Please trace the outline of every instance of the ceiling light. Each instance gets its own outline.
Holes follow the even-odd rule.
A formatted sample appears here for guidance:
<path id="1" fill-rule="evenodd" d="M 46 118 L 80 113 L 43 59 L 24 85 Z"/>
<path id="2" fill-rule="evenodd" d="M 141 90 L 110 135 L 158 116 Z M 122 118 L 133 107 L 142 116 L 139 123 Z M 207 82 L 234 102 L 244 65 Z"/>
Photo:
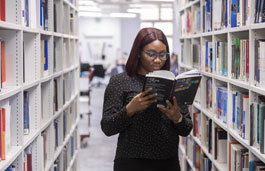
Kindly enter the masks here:
<path id="1" fill-rule="evenodd" d="M 136 16 L 136 14 L 128 13 L 112 13 L 111 12 L 110 17 L 114 17 L 127 18 L 135 18 Z"/>
<path id="2" fill-rule="evenodd" d="M 79 15 L 79 16 L 88 17 L 101 17 L 102 15 L 102 13 L 98 12 L 81 12 L 80 10 Z"/>
<path id="3" fill-rule="evenodd" d="M 79 0 L 79 6 L 92 5 L 98 4 L 93 1 L 89 0 L 85 1 L 83 0 Z"/>
<path id="4" fill-rule="evenodd" d="M 97 12 L 101 11 L 101 9 L 97 7 L 93 6 L 79 6 L 79 11 L 81 12 L 82 11 L 86 11 Z"/>

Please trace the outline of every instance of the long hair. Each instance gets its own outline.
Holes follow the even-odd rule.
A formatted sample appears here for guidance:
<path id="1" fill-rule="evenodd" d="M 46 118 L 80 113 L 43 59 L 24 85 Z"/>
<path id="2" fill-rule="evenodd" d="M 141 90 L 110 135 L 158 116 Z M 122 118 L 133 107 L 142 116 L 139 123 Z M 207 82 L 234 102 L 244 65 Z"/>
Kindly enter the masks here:
<path id="1" fill-rule="evenodd" d="M 134 41 L 130 54 L 125 67 L 125 70 L 129 76 L 134 76 L 137 74 L 139 66 L 140 61 L 141 53 L 144 47 L 148 44 L 156 40 L 160 40 L 164 44 L 166 45 L 166 50 L 169 55 L 169 49 L 169 48 L 166 36 L 164 34 L 161 30 L 154 28 L 142 28 L 138 33 Z M 170 58 L 168 55 L 168 57 L 164 65 L 161 69 L 164 70 L 169 70 L 170 68 Z"/>

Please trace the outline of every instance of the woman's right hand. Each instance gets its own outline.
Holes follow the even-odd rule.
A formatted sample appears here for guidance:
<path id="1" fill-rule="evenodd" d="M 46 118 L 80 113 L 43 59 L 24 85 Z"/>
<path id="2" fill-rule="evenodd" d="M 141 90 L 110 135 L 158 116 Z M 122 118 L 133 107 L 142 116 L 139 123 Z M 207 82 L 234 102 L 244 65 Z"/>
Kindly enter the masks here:
<path id="1" fill-rule="evenodd" d="M 157 102 L 157 100 L 152 98 L 157 97 L 157 93 L 151 94 L 147 96 L 146 95 L 153 89 L 151 88 L 150 88 L 146 90 L 145 91 L 138 94 L 127 104 L 126 109 L 129 116 L 133 116 L 136 112 L 143 110 L 147 108 L 153 103 Z"/>

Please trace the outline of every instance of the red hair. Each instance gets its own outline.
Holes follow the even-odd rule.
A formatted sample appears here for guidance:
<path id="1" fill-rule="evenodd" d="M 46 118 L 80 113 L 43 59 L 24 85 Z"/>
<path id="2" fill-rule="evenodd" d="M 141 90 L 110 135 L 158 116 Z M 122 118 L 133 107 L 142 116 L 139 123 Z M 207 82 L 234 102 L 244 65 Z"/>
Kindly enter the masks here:
<path id="1" fill-rule="evenodd" d="M 138 33 L 134 41 L 130 54 L 125 67 L 125 70 L 129 76 L 135 76 L 138 72 L 139 65 L 140 61 L 141 53 L 144 47 L 148 44 L 156 40 L 160 40 L 164 44 L 166 45 L 166 50 L 169 55 L 169 49 L 169 48 L 166 36 L 164 34 L 161 30 L 154 28 L 142 28 Z M 169 70 L 170 68 L 170 58 L 168 55 L 168 57 L 164 65 L 161 69 L 162 70 Z"/>

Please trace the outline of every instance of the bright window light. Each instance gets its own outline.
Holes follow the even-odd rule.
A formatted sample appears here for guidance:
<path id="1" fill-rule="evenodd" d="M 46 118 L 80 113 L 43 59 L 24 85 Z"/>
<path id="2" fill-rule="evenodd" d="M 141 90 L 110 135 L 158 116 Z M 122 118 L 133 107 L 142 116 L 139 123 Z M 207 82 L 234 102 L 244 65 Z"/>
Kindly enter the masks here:
<path id="1" fill-rule="evenodd" d="M 161 19 L 164 20 L 172 20 L 173 18 L 173 12 L 172 8 L 161 8 Z"/>
<path id="2" fill-rule="evenodd" d="M 173 35 L 173 26 L 172 22 L 155 22 L 154 27 L 162 30 L 165 34 L 166 35 Z"/>
<path id="3" fill-rule="evenodd" d="M 110 16 L 111 17 L 127 18 L 135 18 L 136 16 L 136 14 L 128 13 L 111 13 Z"/>
<path id="4" fill-rule="evenodd" d="M 101 9 L 97 7 L 93 6 L 79 6 L 79 11 L 81 12 L 82 11 L 86 11 L 97 12 L 101 11 Z"/>
<path id="5" fill-rule="evenodd" d="M 102 15 L 102 13 L 98 12 L 84 12 L 80 11 L 79 14 L 79 16 L 88 17 L 101 17 Z"/>

